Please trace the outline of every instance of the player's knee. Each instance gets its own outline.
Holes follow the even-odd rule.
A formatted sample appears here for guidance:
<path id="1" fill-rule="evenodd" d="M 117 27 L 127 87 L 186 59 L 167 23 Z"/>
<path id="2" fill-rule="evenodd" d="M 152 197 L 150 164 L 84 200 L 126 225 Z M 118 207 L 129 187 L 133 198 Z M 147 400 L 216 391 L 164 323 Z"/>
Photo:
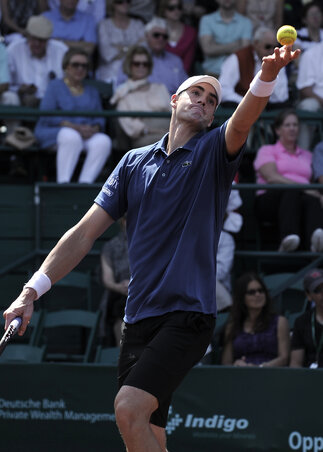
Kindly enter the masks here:
<path id="1" fill-rule="evenodd" d="M 150 406 L 149 401 L 145 402 L 142 397 L 138 397 L 138 395 L 135 388 L 134 391 L 133 391 L 127 389 L 119 391 L 116 397 L 114 407 L 115 405 L 115 409 L 116 421 L 118 426 L 121 431 L 123 430 L 140 428 L 140 424 L 149 423 L 150 417 L 152 412 L 156 407 L 154 408 Z"/>
<path id="2" fill-rule="evenodd" d="M 128 430 L 132 427 L 134 427 L 137 420 L 138 420 L 136 414 L 136 409 L 134 404 L 130 403 L 130 401 L 126 399 L 121 397 L 117 397 L 115 401 L 115 411 L 116 421 L 118 426 L 121 431 Z"/>

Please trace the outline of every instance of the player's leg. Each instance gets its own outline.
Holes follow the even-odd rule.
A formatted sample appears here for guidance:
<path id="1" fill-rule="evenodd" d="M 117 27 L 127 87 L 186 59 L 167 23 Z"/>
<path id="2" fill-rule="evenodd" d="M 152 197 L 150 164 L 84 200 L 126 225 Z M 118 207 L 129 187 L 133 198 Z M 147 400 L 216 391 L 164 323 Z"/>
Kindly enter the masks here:
<path id="1" fill-rule="evenodd" d="M 150 424 L 151 426 L 151 428 L 160 446 L 163 451 L 167 452 L 166 443 L 166 435 L 165 428 L 152 424 Z"/>
<path id="2" fill-rule="evenodd" d="M 122 437 L 125 443 L 128 452 L 165 452 L 165 447 L 162 448 L 159 441 L 161 441 L 161 436 L 159 433 L 157 438 L 150 422 L 151 415 L 158 407 L 158 401 L 154 396 L 140 389 L 126 385 L 121 387 L 115 399 L 115 407 L 116 421 Z"/>
<path id="3" fill-rule="evenodd" d="M 164 429 L 167 424 L 167 416 L 172 394 L 189 371 L 203 356 L 210 342 L 214 326 L 214 316 L 193 312 L 175 312 L 162 316 L 143 320 L 133 325 L 126 325 L 124 329 L 119 364 L 119 373 L 118 377 L 120 390 L 117 396 L 115 406 L 118 425 L 129 452 L 166 452 Z"/>

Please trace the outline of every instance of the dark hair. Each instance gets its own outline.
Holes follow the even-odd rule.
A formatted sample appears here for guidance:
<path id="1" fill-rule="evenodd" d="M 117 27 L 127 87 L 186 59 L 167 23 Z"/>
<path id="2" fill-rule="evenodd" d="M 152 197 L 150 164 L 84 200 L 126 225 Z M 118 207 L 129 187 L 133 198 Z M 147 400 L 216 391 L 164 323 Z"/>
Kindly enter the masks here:
<path id="1" fill-rule="evenodd" d="M 322 14 L 322 6 L 320 2 L 318 1 L 313 0 L 305 4 L 302 9 L 302 13 L 301 17 L 302 17 L 304 21 L 304 19 L 306 16 L 308 12 L 311 7 L 316 6 L 321 12 Z"/>
<path id="2" fill-rule="evenodd" d="M 135 45 L 135 46 L 130 47 L 127 52 L 123 62 L 123 70 L 125 74 L 129 77 L 131 76 L 131 64 L 134 56 L 137 55 L 145 55 L 147 58 L 149 66 L 148 75 L 150 74 L 152 70 L 153 62 L 152 58 L 147 48 L 143 46 L 139 45 Z"/>
<path id="3" fill-rule="evenodd" d="M 170 0 L 160 0 L 158 10 L 158 16 L 165 18 L 165 11 L 168 5 Z M 183 8 L 182 0 L 177 0 L 178 4 Z"/>
<path id="4" fill-rule="evenodd" d="M 260 276 L 255 272 L 248 272 L 241 275 L 236 281 L 234 285 L 233 296 L 233 303 L 230 312 L 226 341 L 232 341 L 243 329 L 243 325 L 248 315 L 248 310 L 245 302 L 245 298 L 249 283 L 253 281 L 256 281 L 260 284 L 264 291 L 266 302 L 256 321 L 255 332 L 263 331 L 267 329 L 273 316 L 273 310 L 272 301 L 267 288 Z"/>
<path id="5" fill-rule="evenodd" d="M 281 127 L 285 120 L 289 115 L 294 115 L 298 120 L 299 122 L 299 117 L 296 110 L 292 108 L 288 108 L 288 109 L 281 110 L 277 116 L 276 116 L 272 125 L 272 130 L 276 140 L 278 138 L 277 135 L 276 130 L 280 127 Z"/>
<path id="6" fill-rule="evenodd" d="M 65 70 L 69 64 L 71 60 L 74 55 L 82 55 L 86 57 L 88 61 L 88 63 L 90 63 L 90 59 L 89 55 L 85 50 L 81 49 L 72 48 L 68 50 L 67 50 L 63 57 L 62 63 L 62 67 L 64 71 Z"/>

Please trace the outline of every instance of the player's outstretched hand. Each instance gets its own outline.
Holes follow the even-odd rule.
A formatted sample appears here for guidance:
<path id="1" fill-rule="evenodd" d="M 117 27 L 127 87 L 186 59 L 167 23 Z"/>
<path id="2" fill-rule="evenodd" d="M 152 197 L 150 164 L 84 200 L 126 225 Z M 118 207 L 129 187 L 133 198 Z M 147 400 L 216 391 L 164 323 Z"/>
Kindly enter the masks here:
<path id="1" fill-rule="evenodd" d="M 273 54 L 263 57 L 262 62 L 262 70 L 261 79 L 264 81 L 271 81 L 275 79 L 281 69 L 292 61 L 297 59 L 301 53 L 301 49 L 292 50 L 292 46 L 285 46 L 280 47 L 276 47 Z"/>
<path id="2" fill-rule="evenodd" d="M 22 323 L 19 329 L 18 333 L 21 337 L 25 332 L 34 310 L 34 301 L 37 297 L 36 293 L 33 289 L 29 288 L 24 288 L 23 290 L 16 300 L 4 311 L 3 315 L 5 319 L 5 329 L 7 329 L 11 321 L 16 317 L 22 317 Z"/>

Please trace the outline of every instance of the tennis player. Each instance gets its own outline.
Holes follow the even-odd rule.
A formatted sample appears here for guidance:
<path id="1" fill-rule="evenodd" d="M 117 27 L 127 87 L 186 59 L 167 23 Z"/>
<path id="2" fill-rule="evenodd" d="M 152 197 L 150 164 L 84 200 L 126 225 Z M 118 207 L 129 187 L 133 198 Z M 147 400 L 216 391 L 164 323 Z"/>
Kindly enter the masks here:
<path id="1" fill-rule="evenodd" d="M 23 321 L 18 334 L 24 333 L 32 314 L 34 302 L 54 284 L 72 270 L 90 250 L 95 240 L 113 223 L 127 212 L 127 230 L 131 276 L 124 320 L 124 326 L 118 370 L 119 390 L 115 400 L 115 410 L 117 423 L 128 452 L 163 452 L 167 451 L 165 430 L 169 405 L 174 391 L 191 368 L 202 358 L 211 339 L 216 317 L 215 287 L 216 283 L 216 250 L 232 182 L 241 160 L 248 132 L 263 110 L 274 87 L 280 69 L 299 56 L 300 51 L 285 47 L 274 49 L 274 54 L 263 58 L 262 68 L 251 83 L 249 90 L 229 120 L 220 127 L 208 130 L 212 123 L 215 111 L 221 100 L 221 86 L 217 79 L 206 75 L 189 77 L 171 98 L 172 113 L 169 131 L 158 143 L 126 153 L 103 186 L 93 205 L 78 224 L 65 233 L 17 298 L 4 313 L 6 328 L 15 316 L 22 316 Z"/>

